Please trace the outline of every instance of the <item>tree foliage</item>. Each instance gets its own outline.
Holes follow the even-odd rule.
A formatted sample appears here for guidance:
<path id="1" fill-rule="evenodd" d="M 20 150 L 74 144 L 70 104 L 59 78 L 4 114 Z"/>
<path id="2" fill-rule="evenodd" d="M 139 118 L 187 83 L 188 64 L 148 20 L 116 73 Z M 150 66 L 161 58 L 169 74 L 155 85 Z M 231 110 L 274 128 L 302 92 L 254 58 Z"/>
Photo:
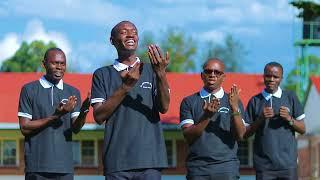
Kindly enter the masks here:
<path id="1" fill-rule="evenodd" d="M 149 62 L 148 51 L 148 45 L 149 45 L 155 42 L 154 39 L 154 37 L 152 33 L 150 32 L 145 32 L 144 34 L 143 32 L 142 38 L 140 38 L 138 51 L 137 52 L 138 57 L 144 62 Z"/>
<path id="2" fill-rule="evenodd" d="M 55 43 L 51 42 L 50 42 L 46 44 L 42 41 L 37 40 L 35 41 L 34 41 L 29 44 L 27 42 L 23 42 L 20 47 L 12 57 L 4 61 L 1 67 L 1 71 L 6 72 L 34 72 L 41 71 L 41 62 L 43 59 L 46 50 L 53 47 L 56 47 Z"/>
<path id="3" fill-rule="evenodd" d="M 167 69 L 168 72 L 186 72 L 195 70 L 194 58 L 197 50 L 196 44 L 192 38 L 184 35 L 184 33 L 177 29 L 168 29 L 161 38 L 160 43 L 161 44 L 157 44 L 155 40 L 155 36 L 150 32 L 143 34 L 139 45 L 138 56 L 145 61 L 149 62 L 147 51 L 147 46 L 150 44 L 156 44 L 160 46 L 163 52 L 164 56 L 167 50 L 170 55 L 170 62 Z"/>
<path id="4" fill-rule="evenodd" d="M 243 69 L 242 64 L 244 64 L 247 53 L 247 52 L 244 47 L 240 42 L 240 41 L 235 40 L 230 34 L 225 37 L 223 44 L 214 42 L 212 41 L 208 42 L 208 51 L 205 60 L 206 60 L 210 58 L 218 58 L 222 60 L 224 62 L 225 66 L 225 71 L 228 72 L 241 72 Z"/>
<path id="5" fill-rule="evenodd" d="M 169 29 L 163 39 L 161 47 L 162 47 L 164 51 L 168 51 L 170 55 L 171 60 L 167 70 L 170 72 L 186 72 L 193 71 L 195 70 L 195 66 L 194 59 L 197 51 L 196 42 L 190 37 L 185 36 L 183 32 L 177 29 Z"/>
<path id="6" fill-rule="evenodd" d="M 300 67 L 304 67 L 306 63 L 306 59 L 305 59 L 300 58 L 296 60 L 296 66 L 288 75 L 286 81 L 285 88 L 288 89 L 292 90 L 297 92 L 298 95 L 302 95 L 301 100 L 303 100 L 306 88 L 305 90 L 304 90 L 300 88 L 299 89 L 300 83 L 306 83 L 307 85 L 306 84 L 307 88 L 309 85 L 309 81 L 305 82 L 305 80 L 301 74 L 300 69 Z M 320 58 L 314 55 L 311 55 L 305 58 L 308 58 L 308 68 L 307 66 L 308 71 L 304 73 L 306 73 L 305 77 L 309 77 L 313 75 L 320 75 Z M 301 91 L 303 92 L 299 92 L 299 91 Z"/>
<path id="7" fill-rule="evenodd" d="M 300 0 L 296 1 L 290 2 L 290 4 L 300 10 L 303 10 L 296 16 L 300 18 L 301 18 L 305 21 L 312 21 L 316 18 L 320 16 L 320 5 L 314 2 L 310 1 L 303 1 Z"/>

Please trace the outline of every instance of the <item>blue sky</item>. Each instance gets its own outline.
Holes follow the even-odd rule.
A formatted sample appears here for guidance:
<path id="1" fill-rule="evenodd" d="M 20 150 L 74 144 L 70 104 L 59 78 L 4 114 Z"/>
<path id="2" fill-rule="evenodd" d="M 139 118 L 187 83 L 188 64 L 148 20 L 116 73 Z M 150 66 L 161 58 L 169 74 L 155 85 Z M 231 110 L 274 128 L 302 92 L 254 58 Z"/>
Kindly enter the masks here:
<path id="1" fill-rule="evenodd" d="M 111 63 L 116 56 L 116 51 L 109 42 L 110 29 L 118 22 L 122 20 L 130 20 L 136 24 L 140 34 L 148 30 L 156 34 L 162 33 L 169 27 L 178 27 L 193 38 L 203 42 L 210 40 L 222 41 L 226 34 L 230 34 L 242 43 L 248 52 L 247 61 L 244 67 L 246 73 L 261 73 L 265 63 L 275 60 L 283 64 L 285 73 L 291 70 L 299 51 L 293 46 L 294 40 L 299 29 L 299 22 L 295 17 L 297 11 L 288 4 L 289 0 L 165 0 L 138 0 L 134 1 L 124 0 L 89 0 L 60 0 L 54 1 L 44 0 L 40 1 L 32 0 L 1 0 L 0 5 L 0 62 L 13 55 L 23 40 L 28 42 L 38 39 L 47 41 L 52 40 L 66 52 L 68 61 L 72 68 L 84 73 L 91 73 L 98 67 Z M 196 59 L 197 67 L 201 66 L 202 59 Z"/>

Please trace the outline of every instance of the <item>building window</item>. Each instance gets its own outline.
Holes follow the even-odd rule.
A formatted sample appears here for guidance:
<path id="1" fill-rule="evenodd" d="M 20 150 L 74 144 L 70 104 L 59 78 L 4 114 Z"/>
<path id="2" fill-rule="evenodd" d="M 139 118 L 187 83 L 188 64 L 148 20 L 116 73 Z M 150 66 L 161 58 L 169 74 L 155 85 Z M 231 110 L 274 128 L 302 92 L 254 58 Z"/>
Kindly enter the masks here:
<path id="1" fill-rule="evenodd" d="M 237 154 L 240 161 L 240 166 L 245 167 L 252 167 L 252 139 L 247 139 L 249 140 L 246 140 L 238 142 L 238 150 Z"/>
<path id="2" fill-rule="evenodd" d="M 166 148 L 167 152 L 167 156 L 168 162 L 169 167 L 176 167 L 176 145 L 175 140 L 170 139 L 172 140 L 167 139 L 169 140 L 165 140 Z"/>
<path id="3" fill-rule="evenodd" d="M 73 141 L 73 157 L 74 165 L 79 166 L 97 166 L 97 146 L 97 142 L 93 140 L 80 140 L 82 141 L 76 140 L 78 141 Z"/>
<path id="4" fill-rule="evenodd" d="M 0 165 L 3 166 L 16 166 L 17 164 L 17 141 L 15 140 L 0 140 Z"/>
<path id="5" fill-rule="evenodd" d="M 82 141 L 81 154 L 82 165 L 88 165 L 88 166 L 96 164 L 95 163 L 95 148 L 94 141 L 86 140 L 87 141 Z"/>

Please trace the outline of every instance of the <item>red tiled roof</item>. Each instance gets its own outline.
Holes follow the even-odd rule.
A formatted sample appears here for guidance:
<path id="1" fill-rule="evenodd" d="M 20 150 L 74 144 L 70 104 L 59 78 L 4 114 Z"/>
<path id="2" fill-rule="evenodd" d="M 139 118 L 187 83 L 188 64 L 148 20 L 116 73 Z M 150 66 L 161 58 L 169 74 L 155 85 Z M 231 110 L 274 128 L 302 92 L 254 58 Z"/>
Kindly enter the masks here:
<path id="1" fill-rule="evenodd" d="M 319 94 L 320 94 L 320 76 L 311 76 L 310 78 L 312 82 L 312 84 L 314 84 Z"/>
<path id="2" fill-rule="evenodd" d="M 27 83 L 34 80 L 38 80 L 42 75 L 41 73 L 0 73 L 0 98 L 3 103 L 0 103 L 0 123 L 18 123 L 17 112 L 20 91 L 22 86 Z M 179 112 L 180 104 L 183 98 L 196 92 L 202 88 L 202 82 L 199 74 L 168 73 L 168 79 L 171 91 L 171 101 L 169 111 L 165 114 L 161 116 L 162 121 L 166 123 L 170 123 L 179 124 Z M 252 95 L 253 96 L 262 90 L 264 86 L 262 76 L 253 74 L 227 73 L 227 76 L 223 85 L 224 89 L 228 92 L 233 84 L 237 84 L 241 89 L 241 99 L 245 106 Z M 80 90 L 82 99 L 84 99 L 88 91 L 91 87 L 91 82 L 92 74 L 66 74 L 63 81 L 72 85 Z M 87 118 L 87 122 L 94 123 L 92 112 L 91 109 Z"/>
<path id="3" fill-rule="evenodd" d="M 0 98 L 3 103 L 0 103 L 0 123 L 18 123 L 18 119 L 17 114 L 19 98 L 20 92 L 23 85 L 29 82 L 39 79 L 43 74 L 39 73 L 0 73 L 0 85 L 1 83 L 0 92 Z M 92 75 L 86 74 L 66 74 L 64 77 L 64 82 L 72 85 L 78 88 L 81 92 L 81 98 L 84 99 L 87 94 L 87 92 L 91 87 L 91 79 Z M 88 115 L 89 122 L 93 122 L 93 116 L 91 110 Z"/>

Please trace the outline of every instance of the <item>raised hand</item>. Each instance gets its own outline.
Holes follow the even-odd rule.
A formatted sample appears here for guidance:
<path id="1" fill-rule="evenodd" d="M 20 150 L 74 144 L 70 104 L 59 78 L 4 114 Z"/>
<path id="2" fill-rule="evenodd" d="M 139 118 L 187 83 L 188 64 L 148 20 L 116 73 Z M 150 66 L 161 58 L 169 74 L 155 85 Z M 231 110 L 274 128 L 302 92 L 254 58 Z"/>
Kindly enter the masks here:
<path id="1" fill-rule="evenodd" d="M 60 102 L 60 103 L 56 109 L 54 114 L 60 117 L 67 113 L 72 111 L 74 109 L 77 102 L 77 100 L 76 96 L 71 96 L 69 97 L 67 102 Z"/>
<path id="2" fill-rule="evenodd" d="M 80 109 L 81 112 L 88 112 L 89 111 L 91 96 L 91 92 L 88 92 L 87 95 L 86 99 L 84 100 Z"/>
<path id="3" fill-rule="evenodd" d="M 215 113 L 217 112 L 220 105 L 220 100 L 217 98 L 213 98 L 211 102 L 204 101 L 203 108 L 204 116 L 208 118 L 211 118 L 214 114 Z"/>
<path id="4" fill-rule="evenodd" d="M 166 68 L 168 65 L 170 60 L 169 53 L 170 52 L 166 52 L 166 53 L 165 57 L 164 57 L 160 48 L 156 45 L 151 44 L 151 45 L 148 46 L 148 55 L 154 71 L 155 71 L 156 74 L 163 73 L 165 73 Z"/>
<path id="5" fill-rule="evenodd" d="M 120 74 L 121 78 L 122 78 L 123 86 L 127 89 L 129 90 L 134 87 L 134 86 L 139 79 L 142 71 L 143 65 L 143 63 L 136 63 L 132 68 L 127 71 L 127 70 L 122 71 Z"/>
<path id="6" fill-rule="evenodd" d="M 240 96 L 240 92 L 241 90 L 236 86 L 238 85 L 233 84 L 231 88 L 231 90 L 229 96 L 229 103 L 233 111 L 239 110 L 239 104 L 238 104 L 240 99 L 239 94 Z"/>
<path id="7" fill-rule="evenodd" d="M 281 106 L 280 109 L 280 118 L 281 116 L 284 120 L 289 121 L 292 119 L 291 115 L 289 113 L 289 108 L 284 106 Z"/>

